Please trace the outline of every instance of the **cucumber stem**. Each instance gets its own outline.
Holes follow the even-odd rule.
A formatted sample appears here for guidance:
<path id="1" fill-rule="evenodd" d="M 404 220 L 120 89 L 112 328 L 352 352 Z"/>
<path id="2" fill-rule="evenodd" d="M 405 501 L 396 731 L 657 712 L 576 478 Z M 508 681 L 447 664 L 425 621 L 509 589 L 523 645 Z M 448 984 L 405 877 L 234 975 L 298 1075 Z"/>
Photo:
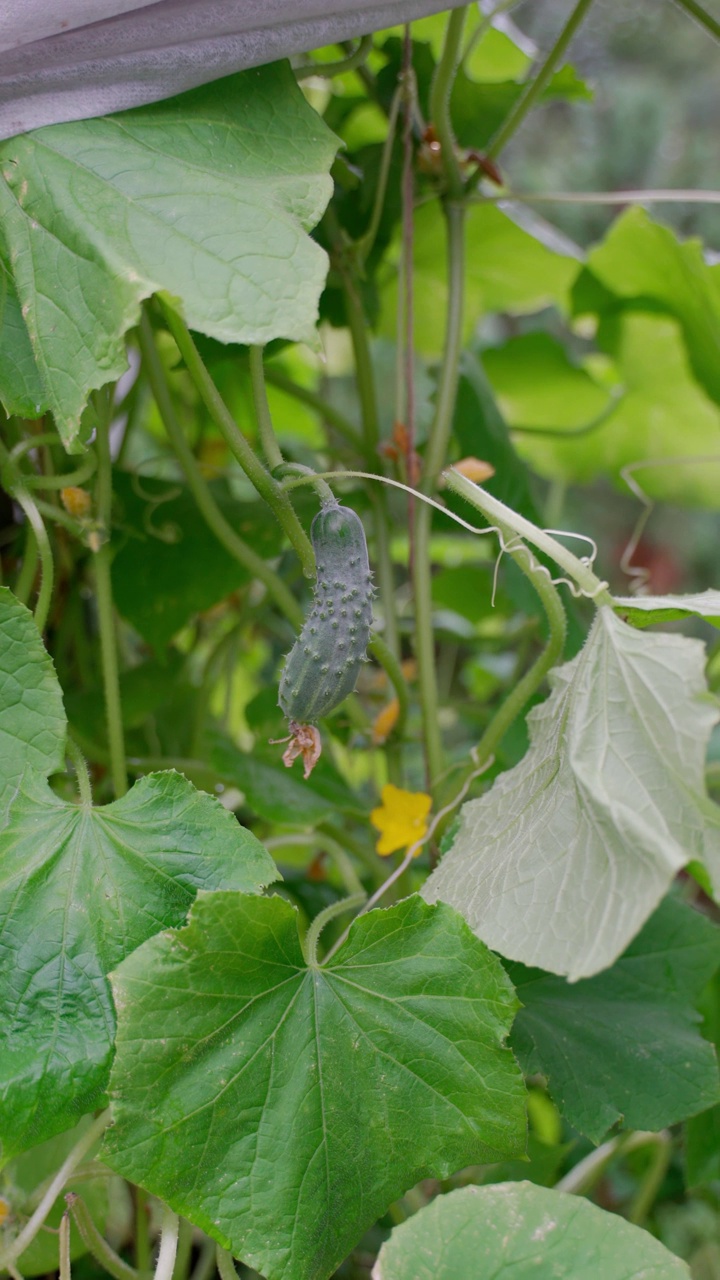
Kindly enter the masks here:
<path id="1" fill-rule="evenodd" d="M 310 540 L 301 525 L 287 495 L 267 471 L 240 430 L 218 391 L 199 353 L 187 326 L 179 313 L 159 294 L 157 299 L 169 329 L 176 343 L 190 375 L 209 413 L 241 467 L 260 495 L 270 506 L 299 558 L 306 578 L 315 577 L 315 563 Z"/>

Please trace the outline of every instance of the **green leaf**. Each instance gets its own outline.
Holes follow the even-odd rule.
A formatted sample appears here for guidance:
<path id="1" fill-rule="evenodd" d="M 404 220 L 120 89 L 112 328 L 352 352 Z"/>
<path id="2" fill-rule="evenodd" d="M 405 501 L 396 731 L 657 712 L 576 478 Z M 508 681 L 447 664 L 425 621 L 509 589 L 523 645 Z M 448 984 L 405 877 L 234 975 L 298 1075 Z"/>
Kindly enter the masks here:
<path id="1" fill-rule="evenodd" d="M 531 520 L 539 520 L 530 489 L 530 474 L 526 465 L 515 450 L 509 434 L 507 424 L 494 397 L 484 364 L 486 352 L 482 361 L 470 351 L 463 351 L 460 361 L 460 374 L 453 421 L 453 432 L 463 456 L 476 456 L 494 466 L 496 474 L 485 483 L 489 492 Z M 458 503 L 457 510 L 463 512 Z"/>
<path id="2" fill-rule="evenodd" d="M 690 1280 L 689 1268 L 647 1232 L 579 1197 L 517 1181 L 481 1187 L 470 1186 L 442 1195 L 392 1232 L 390 1239 L 382 1246 L 373 1274 L 373 1280 L 479 1280 L 480 1276 L 499 1280 L 597 1280 Z"/>
<path id="3" fill-rule="evenodd" d="M 36 366 L 28 333 L 23 320 L 19 301 L 11 278 L 0 255 L 0 401 L 8 415 L 14 414 L 33 419 L 41 415 L 45 407 L 43 386 Z"/>
<path id="4" fill-rule="evenodd" d="M 0 962 L 4 971 L 0 992 L 0 1016 L 6 1040 L 0 1067 L 1 1136 L 6 1157 L 46 1139 L 97 1106 L 105 1087 L 112 1050 L 115 1020 L 107 975 L 129 952 L 158 930 L 181 923 L 198 889 L 235 888 L 255 892 L 278 876 L 273 863 L 258 841 L 210 796 L 197 791 L 178 773 L 147 775 L 124 798 L 99 810 L 67 803 L 54 794 L 44 781 L 28 771 L 21 782 L 0 838 Z"/>
<path id="5" fill-rule="evenodd" d="M 704 984 L 720 964 L 720 930 L 702 915 L 674 899 L 664 901 L 620 959 L 603 973 L 573 985 L 561 978 L 515 964 L 507 966 L 522 1004 L 513 1029 L 512 1043 L 526 1074 L 540 1073 L 548 1079 L 550 1091 L 566 1121 L 595 1142 L 600 1142 L 609 1128 L 621 1120 L 629 1128 L 657 1131 L 702 1111 L 720 1099 L 717 1063 L 713 1046 L 699 1034 L 700 1017 L 692 1006 Z"/>
<path id="6" fill-rule="evenodd" d="M 127 537 L 114 559 L 112 569 L 114 597 L 118 610 L 155 649 L 161 652 L 176 633 L 194 614 L 207 609 L 250 580 L 248 571 L 217 541 L 198 509 L 191 494 L 184 486 L 143 478 L 139 480 L 127 473 L 115 472 L 114 489 L 119 500 L 117 517 Z M 258 554 L 270 558 L 278 553 L 282 540 L 281 529 L 265 504 L 258 502 L 241 503 L 232 497 L 223 483 L 211 487 L 218 505 L 230 523 Z"/>
<path id="7" fill-rule="evenodd" d="M 686 1181 L 689 1189 L 706 1185 L 720 1179 L 720 1105 L 716 1105 L 699 1115 L 691 1118 L 686 1125 L 685 1142 Z"/>
<path id="8" fill-rule="evenodd" d="M 501 82 L 507 80 L 519 81 L 523 78 L 532 62 L 532 56 L 528 51 L 526 39 L 523 43 L 525 47 L 521 48 L 512 37 L 509 31 L 504 31 L 490 25 L 465 60 L 465 67 L 474 80 L 487 83 Z M 479 21 L 483 21 L 479 12 L 471 9 L 468 16 L 471 21 L 477 12 Z M 413 30 L 417 29 L 418 24 L 414 24 Z"/>
<path id="9" fill-rule="evenodd" d="M 66 723 L 62 694 L 51 659 L 44 646 L 30 612 L 4 587 L 0 587 L 0 822 L 4 816 L 18 782 L 28 765 L 45 775 L 63 770 Z"/>
<path id="10" fill-rule="evenodd" d="M 570 361 L 562 345 L 546 333 L 534 332 L 511 338 L 504 346 L 487 350 L 483 354 L 483 364 L 505 419 L 511 428 L 560 431 L 566 429 L 573 432 L 586 426 L 601 415 L 613 402 L 607 390 L 597 384 L 587 372 Z"/>
<path id="11" fill-rule="evenodd" d="M 512 80 L 502 81 L 478 82 L 466 75 L 461 67 L 456 75 L 451 92 L 451 111 L 456 137 L 461 146 L 477 150 L 486 147 L 525 91 L 525 85 Z M 555 73 L 540 98 L 538 105 L 555 101 L 592 100 L 593 93 L 570 65 L 566 65 Z"/>
<path id="12" fill-rule="evenodd" d="M 528 715 L 531 745 L 520 765 L 500 776 L 486 795 L 465 805 L 456 842 L 421 890 L 428 901 L 444 900 L 457 907 L 482 939 L 505 956 L 577 979 L 594 974 L 614 963 L 664 896 L 678 870 L 692 859 L 705 860 L 717 890 L 720 886 L 720 813 L 704 794 L 706 743 L 719 714 L 706 698 L 702 644 L 677 635 L 640 634 L 602 606 L 583 650 L 570 662 L 553 670 L 551 697 Z"/>
<path id="13" fill-rule="evenodd" d="M 140 727 L 161 708 L 165 707 L 186 690 L 194 697 L 196 692 L 184 679 L 185 660 L 177 650 L 169 649 L 165 663 L 152 659 L 121 673 L 119 680 L 123 726 L 128 730 Z M 96 743 L 103 742 L 106 732 L 105 708 L 102 684 L 93 684 L 81 690 L 75 689 L 66 696 L 68 717 L 73 729 L 79 729 L 84 738 Z"/>
<path id="14" fill-rule="evenodd" d="M 53 410 L 66 445 L 74 444 L 89 391 L 119 377 L 126 367 L 123 336 L 138 318 L 140 300 L 161 289 L 177 297 L 191 326 L 224 342 L 263 343 L 277 337 L 311 341 L 327 264 L 325 253 L 304 234 L 320 219 L 331 192 L 330 169 L 337 142 L 307 104 L 286 63 L 251 70 L 205 86 L 171 100 L 110 116 L 46 127 L 4 142 L 0 148 L 0 206 L 8 260 L 43 389 L 43 407 Z M 13 387 L 5 384 L 2 397 L 15 409 Z"/>
<path id="15" fill-rule="evenodd" d="M 325 1280 L 389 1203 L 423 1176 L 444 1177 L 464 1165 L 523 1151 L 525 1134 L 522 1080 L 504 1041 L 516 1006 L 512 989 L 499 964 L 450 908 L 429 908 L 416 896 L 356 920 L 346 943 L 325 967 L 307 967 L 297 935 L 296 912 L 285 900 L 225 893 L 199 896 L 184 930 L 157 936 L 128 959 L 112 979 L 120 1013 L 112 1089 L 115 1124 L 107 1134 L 104 1158 L 114 1169 L 155 1193 L 270 1280 Z"/>
<path id="16" fill-rule="evenodd" d="M 708 461 L 708 455 L 716 454 L 720 428 L 720 410 L 693 377 L 679 322 L 669 316 L 645 311 L 627 311 L 616 317 L 603 333 L 603 342 L 612 354 L 614 366 L 605 371 L 613 378 L 618 403 L 612 413 L 597 420 L 595 428 L 580 436 L 548 438 L 528 431 L 515 441 L 519 452 L 541 475 L 584 484 L 598 476 L 611 475 L 627 494 L 629 490 L 620 470 L 629 464 L 648 462 L 647 467 L 633 466 L 634 480 L 650 498 L 702 505 L 717 509 L 720 466 Z M 557 386 L 556 409 L 562 425 L 561 388 Z M 543 385 L 538 372 L 538 387 Z"/>
<path id="17" fill-rule="evenodd" d="M 92 1116 L 86 1116 L 72 1129 L 25 1153 L 7 1164 L 0 1174 L 0 1192 L 7 1201 L 11 1218 L 19 1229 L 38 1203 L 37 1193 L 57 1171 L 92 1121 Z M 24 1277 L 56 1272 L 58 1265 L 58 1247 L 57 1230 L 66 1207 L 63 1191 L 58 1197 L 45 1220 L 44 1227 L 17 1260 L 17 1266 Z M 118 1178 L 109 1181 L 103 1174 L 97 1178 L 76 1183 L 99 1231 L 103 1232 L 108 1214 L 108 1190 L 117 1198 L 125 1189 Z M 70 1253 L 72 1262 L 88 1252 L 71 1218 L 70 1239 Z M 99 1146 L 99 1139 L 86 1157 L 86 1162 L 93 1160 Z"/>
<path id="18" fill-rule="evenodd" d="M 339 775 L 321 759 L 309 780 L 304 780 L 299 769 L 289 770 L 281 763 L 280 748 L 276 747 L 272 758 L 257 748 L 250 753 L 243 751 L 221 733 L 208 734 L 208 754 L 211 765 L 224 782 L 234 785 L 243 793 L 248 807 L 266 821 L 292 826 L 314 826 L 340 811 L 366 816 L 367 812 Z"/>
<path id="19" fill-rule="evenodd" d="M 466 226 L 465 313 L 464 334 L 468 337 L 482 314 L 491 311 L 507 311 L 518 314 L 531 312 L 554 303 L 565 305 L 578 268 L 576 259 L 551 250 L 491 204 L 473 206 L 467 211 Z M 428 356 L 438 356 L 442 350 L 447 299 L 444 246 L 446 234 L 439 202 L 433 201 L 416 210 L 414 242 L 415 315 L 415 343 L 418 350 Z M 381 330 L 389 337 L 395 337 L 397 297 L 397 271 L 393 265 L 389 270 L 382 298 Z M 395 245 L 395 257 L 399 251 L 399 238 Z"/>
<path id="20" fill-rule="evenodd" d="M 588 267 L 606 289 L 642 308 L 649 299 L 677 318 L 682 327 L 689 359 L 696 377 L 713 399 L 720 402 L 720 280 L 704 260 L 702 242 L 696 238 L 681 242 L 670 229 L 654 221 L 639 207 L 624 212 L 613 224 L 606 238 L 588 257 Z"/>
<path id="21" fill-rule="evenodd" d="M 663 623 L 693 616 L 700 617 L 715 626 L 720 628 L 720 591 L 709 589 L 703 592 L 681 595 L 618 597 L 614 597 L 613 605 L 623 618 L 637 628 L 642 628 L 658 623 Z"/>

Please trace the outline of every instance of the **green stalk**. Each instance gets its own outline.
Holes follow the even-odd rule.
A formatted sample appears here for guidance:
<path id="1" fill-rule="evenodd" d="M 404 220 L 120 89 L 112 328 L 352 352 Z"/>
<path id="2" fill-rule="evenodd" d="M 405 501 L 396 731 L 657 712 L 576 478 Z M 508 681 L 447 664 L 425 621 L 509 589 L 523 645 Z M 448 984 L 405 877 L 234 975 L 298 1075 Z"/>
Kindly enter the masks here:
<path id="1" fill-rule="evenodd" d="M 204 663 L 201 679 L 196 691 L 194 711 L 194 726 L 190 748 L 190 756 L 201 756 L 205 724 L 213 688 L 215 684 L 220 666 L 225 660 L 229 647 L 236 644 L 238 624 L 233 624 L 228 632 L 224 633 L 214 645 Z"/>
<path id="2" fill-rule="evenodd" d="M 467 7 L 453 9 L 449 17 L 442 54 L 434 73 L 430 95 L 430 108 L 431 120 L 441 147 L 441 154 L 448 192 L 452 198 L 459 199 L 463 191 L 463 182 L 455 150 L 455 141 L 451 124 L 449 107 L 452 88 L 461 52 L 462 35 L 467 13 Z"/>
<path id="3" fill-rule="evenodd" d="M 546 646 L 531 667 L 518 682 L 490 721 L 474 753 L 474 767 L 484 765 L 494 754 L 504 735 L 520 714 L 527 702 L 539 687 L 549 671 L 562 658 L 565 642 L 567 625 L 565 612 L 558 592 L 553 585 L 547 572 L 524 545 L 514 547 L 509 544 L 507 552 L 530 582 L 540 598 L 548 620 L 550 635 Z M 506 544 L 512 543 L 512 530 L 500 525 Z"/>
<path id="4" fill-rule="evenodd" d="M 146 1275 L 150 1272 L 151 1256 L 149 1230 L 148 1195 L 141 1187 L 135 1186 L 134 1190 L 135 1206 L 135 1259 L 137 1268 L 141 1275 Z"/>
<path id="5" fill-rule="evenodd" d="M 399 710 L 397 720 L 393 730 L 394 736 L 398 738 L 402 737 L 409 707 L 409 690 L 401 669 L 401 665 L 394 653 L 379 635 L 372 635 L 367 649 L 385 671 L 394 689 L 398 702 Z"/>
<path id="6" fill-rule="evenodd" d="M 76 775 L 81 804 L 92 808 L 92 789 L 87 764 L 83 755 L 76 743 L 69 735 L 66 742 L 66 753 L 74 768 Z"/>
<path id="7" fill-rule="evenodd" d="M 62 508 L 37 497 L 34 502 L 37 509 L 41 516 L 58 524 L 67 529 L 77 540 L 83 540 L 87 532 L 79 520 L 73 517 Z"/>
<path id="8" fill-rule="evenodd" d="M 74 1170 L 81 1162 L 87 1153 L 103 1133 L 109 1122 L 109 1110 L 107 1109 L 94 1119 L 68 1154 L 62 1164 L 48 1184 L 40 1202 L 23 1228 L 0 1255 L 0 1270 L 7 1269 L 25 1251 L 41 1229 L 57 1198 Z"/>
<path id="9" fill-rule="evenodd" d="M 361 302 L 354 283 L 345 272 L 343 278 L 343 290 L 346 316 L 351 337 L 355 366 L 357 386 L 365 444 L 369 453 L 375 456 L 380 437 L 377 401 L 373 368 Z"/>
<path id="10" fill-rule="evenodd" d="M 656 1135 L 651 1133 L 626 1131 L 610 1139 L 583 1158 L 555 1184 L 555 1190 L 571 1194 L 589 1196 L 594 1188 L 605 1175 L 611 1163 L 620 1156 L 655 1140 Z"/>
<path id="11" fill-rule="evenodd" d="M 393 96 L 389 114 L 387 132 L 383 150 L 372 212 L 367 230 L 355 243 L 355 250 L 361 262 L 365 262 L 372 251 L 380 224 L 384 205 L 391 165 L 395 133 L 402 96 L 402 89 L 398 88 Z"/>
<path id="12" fill-rule="evenodd" d="M 306 475 L 309 482 L 315 490 L 318 497 L 323 507 L 336 506 L 338 501 L 328 483 L 311 468 L 302 464 L 294 462 L 282 462 L 274 471 L 274 477 L 281 480 L 292 475 Z"/>
<path id="13" fill-rule="evenodd" d="M 596 576 L 591 569 L 552 537 L 459 473 L 451 468 L 445 472 L 445 481 L 448 489 L 459 494 L 484 515 L 490 523 L 499 527 L 505 526 L 548 556 L 564 569 L 577 584 L 583 594 L 598 604 L 612 607 L 613 601 L 606 584 Z"/>
<path id="14" fill-rule="evenodd" d="M 70 1221 L 67 1209 L 62 1216 L 59 1228 L 59 1280 L 71 1280 L 70 1234 Z"/>
<path id="15" fill-rule="evenodd" d="M 349 896 L 367 896 L 361 881 L 355 869 L 353 862 L 341 844 L 325 833 L 321 838 L 323 848 L 329 853 L 335 864 L 348 892 Z M 310 837 L 314 842 L 318 842 L 318 835 Z"/>
<path id="16" fill-rule="evenodd" d="M 368 897 L 364 890 L 343 899 L 339 900 L 331 904 L 323 910 L 311 921 L 304 939 L 303 948 L 308 967 L 317 967 L 318 963 L 317 954 L 317 947 L 321 931 L 334 918 L 363 904 Z"/>
<path id="17" fill-rule="evenodd" d="M 185 1280 L 188 1274 L 193 1242 L 193 1226 L 186 1218 L 181 1218 L 179 1225 L 178 1245 L 173 1276 L 173 1280 Z"/>
<path id="18" fill-rule="evenodd" d="M 462 204 L 448 202 L 444 207 L 447 230 L 448 309 L 442 366 L 438 388 L 435 417 L 426 449 L 422 488 L 426 493 L 432 490 L 446 461 L 458 383 L 462 336 L 465 255 L 464 236 L 465 209 Z M 415 507 L 413 583 L 415 608 L 415 650 L 418 663 L 418 677 L 427 775 L 430 788 L 443 770 L 443 755 L 438 719 L 438 695 L 432 622 L 430 547 L 431 509 L 426 503 L 418 502 Z"/>
<path id="19" fill-rule="evenodd" d="M 448 303 L 443 354 L 434 420 L 425 453 L 422 488 L 427 493 L 433 489 L 441 469 L 445 465 L 457 390 L 462 339 L 465 255 L 464 240 L 465 209 L 461 201 L 463 182 L 457 159 L 450 112 L 450 95 L 460 55 L 462 36 L 467 9 L 456 9 L 449 17 L 444 46 L 431 86 L 430 105 L 433 125 L 441 145 L 441 154 L 449 197 L 443 205 L 446 228 Z M 439 705 L 432 619 L 430 544 L 431 510 L 426 503 L 417 503 L 414 510 L 413 533 L 413 586 L 415 610 L 415 641 L 427 779 L 430 789 L 443 769 L 443 752 L 438 720 Z"/>
<path id="20" fill-rule="evenodd" d="M 274 369 L 270 365 L 265 368 L 265 378 L 267 382 L 314 410 L 331 426 L 355 449 L 365 457 L 364 442 L 351 422 L 338 410 L 315 392 L 298 384 L 282 372 Z"/>
<path id="21" fill-rule="evenodd" d="M 252 391 L 259 436 L 268 466 L 273 471 L 284 462 L 274 431 L 267 396 L 263 364 L 263 348 L 252 344 L 249 348 L 249 363 Z"/>
<path id="22" fill-rule="evenodd" d="M 160 1244 L 153 1280 L 172 1280 L 177 1250 L 179 1227 L 178 1215 L 165 1204 L 162 1213 Z"/>
<path id="23" fill-rule="evenodd" d="M 315 577 L 315 562 L 310 542 L 300 523 L 287 495 L 269 474 L 239 429 L 218 391 L 197 349 L 187 326 L 178 313 L 159 295 L 158 300 L 169 329 L 176 343 L 190 375 L 212 418 L 239 464 L 258 492 L 274 513 L 300 560 L 305 576 L 311 578 Z"/>
<path id="24" fill-rule="evenodd" d="M 538 72 L 508 115 L 486 150 L 487 158 L 494 159 L 502 151 L 547 87 L 556 67 L 586 15 L 593 0 L 578 0 L 574 8 Z M 689 5 L 694 0 L 676 0 L 683 5 Z"/>
<path id="25" fill-rule="evenodd" d="M 54 580 L 54 564 L 52 550 L 46 528 L 36 503 L 19 479 L 13 490 L 13 496 L 23 511 L 29 524 L 33 531 L 39 553 L 41 568 L 41 582 L 34 612 L 34 619 L 41 635 L 45 629 L 51 605 Z"/>
<path id="26" fill-rule="evenodd" d="M 88 452 L 86 460 L 78 467 L 72 471 L 53 475 L 33 475 L 24 477 L 27 487 L 31 489 L 50 490 L 59 490 L 74 486 L 80 486 L 92 476 L 96 469 L 96 458 L 92 452 Z"/>
<path id="27" fill-rule="evenodd" d="M 33 617 L 40 632 L 44 631 L 51 603 L 54 579 L 54 564 L 52 550 L 46 529 L 36 502 L 26 487 L 16 459 L 34 443 L 23 440 L 10 452 L 0 440 L 0 466 L 2 470 L 2 483 L 7 492 L 13 497 L 24 512 L 28 525 L 24 562 L 17 584 L 23 593 L 20 598 L 24 604 L 31 590 L 35 574 L 38 551 L 41 565 L 41 582 Z M 31 532 L 35 547 L 35 557 L 33 557 L 33 544 L 30 540 Z M 44 440 L 46 436 L 38 436 L 35 440 Z M 30 561 L 26 570 L 25 561 Z"/>
<path id="28" fill-rule="evenodd" d="M 190 1276 L 190 1280 L 211 1280 L 216 1268 L 216 1243 L 205 1236 L 200 1249 L 200 1255 Z"/>
<path id="29" fill-rule="evenodd" d="M 649 1165 L 628 1210 L 628 1220 L 636 1226 L 643 1226 L 654 1204 L 670 1164 L 672 1148 L 672 1140 L 668 1133 L 657 1135 Z"/>
<path id="30" fill-rule="evenodd" d="M 379 439 L 379 425 L 375 382 L 363 311 L 354 283 L 345 274 L 343 287 L 346 314 L 352 343 L 366 455 L 376 458 Z M 390 524 L 386 496 L 382 493 L 369 493 L 373 509 L 375 530 L 375 546 L 378 586 L 385 623 L 385 636 L 388 647 L 394 655 L 399 655 L 400 646 L 395 603 L 395 589 L 394 574 L 390 550 Z"/>
<path id="31" fill-rule="evenodd" d="M 25 545 L 21 568 L 14 587 L 14 594 L 21 603 L 26 604 L 30 595 L 37 571 L 39 558 L 37 540 L 32 526 L 28 521 L 26 529 Z"/>
<path id="32" fill-rule="evenodd" d="M 334 862 L 348 895 L 352 895 L 365 892 L 362 882 L 349 855 L 340 843 L 326 833 L 319 834 L 315 832 L 294 832 L 287 835 L 267 838 L 264 843 L 268 851 L 272 853 L 275 849 L 289 847 L 307 848 L 314 851 L 319 845 L 322 851 L 328 853 Z"/>
<path id="33" fill-rule="evenodd" d="M 353 854 L 359 861 L 363 863 L 376 884 L 380 884 L 385 877 L 385 869 L 382 861 L 378 855 L 371 850 L 362 842 L 350 834 L 346 827 L 339 828 L 329 820 L 318 824 L 317 829 L 323 838 L 329 837 Z"/>
<path id="34" fill-rule="evenodd" d="M 116 1280 L 139 1280 L 139 1273 L 129 1265 L 115 1252 L 96 1227 L 88 1208 L 83 1199 L 75 1193 L 69 1193 L 65 1198 L 83 1243 L 96 1261 Z"/>
<path id="35" fill-rule="evenodd" d="M 238 1275 L 232 1255 L 218 1245 L 216 1249 L 216 1259 L 217 1269 L 220 1276 L 221 1280 L 237 1280 Z"/>
<path id="36" fill-rule="evenodd" d="M 713 35 L 716 39 L 720 40 L 720 23 L 714 18 L 695 0 L 675 0 L 675 3 L 690 16 L 696 20 L 709 34 Z"/>
<path id="37" fill-rule="evenodd" d="M 154 339 L 154 335 L 147 314 L 143 311 L 140 321 L 138 337 L 143 363 L 154 398 L 167 433 L 199 510 L 206 523 L 226 550 L 255 578 L 263 583 L 276 605 L 296 628 L 302 625 L 302 610 L 283 581 L 267 564 L 235 531 L 223 515 L 202 475 L 176 415 L 165 372 Z"/>
<path id="38" fill-rule="evenodd" d="M 313 62 L 293 68 L 293 73 L 297 81 L 308 78 L 313 77 L 329 78 L 344 74 L 355 69 L 365 62 L 373 46 L 373 37 L 371 33 L 361 38 L 357 47 L 343 59 L 330 62 Z"/>
<path id="39" fill-rule="evenodd" d="M 122 718 L 116 636 L 116 622 L 112 595 L 110 542 L 112 498 L 112 467 L 109 439 L 109 412 L 99 414 L 96 438 L 97 459 L 96 508 L 97 517 L 105 539 L 94 558 L 97 615 L 101 650 L 101 658 L 111 775 L 116 798 L 122 797 L 128 790 L 125 749 Z"/>

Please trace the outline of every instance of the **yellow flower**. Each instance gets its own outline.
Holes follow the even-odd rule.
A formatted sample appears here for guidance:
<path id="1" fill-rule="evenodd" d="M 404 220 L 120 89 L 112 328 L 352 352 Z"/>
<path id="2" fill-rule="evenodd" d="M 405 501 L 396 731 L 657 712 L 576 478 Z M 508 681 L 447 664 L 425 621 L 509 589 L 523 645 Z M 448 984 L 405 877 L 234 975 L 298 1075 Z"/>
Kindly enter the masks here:
<path id="1" fill-rule="evenodd" d="M 376 845 L 378 854 L 385 856 L 403 848 L 407 849 L 426 834 L 428 827 L 427 820 L 432 802 L 431 797 L 423 793 L 414 793 L 400 789 L 391 784 L 386 784 L 381 791 L 382 805 L 371 812 L 370 817 L 373 824 L 381 833 Z"/>

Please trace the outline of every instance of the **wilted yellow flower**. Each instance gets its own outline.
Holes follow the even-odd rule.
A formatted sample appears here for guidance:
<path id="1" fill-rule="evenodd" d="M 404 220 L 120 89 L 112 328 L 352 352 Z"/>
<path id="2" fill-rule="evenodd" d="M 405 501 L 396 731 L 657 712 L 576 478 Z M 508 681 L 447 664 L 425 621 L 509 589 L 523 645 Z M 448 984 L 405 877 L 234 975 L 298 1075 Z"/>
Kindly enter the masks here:
<path id="1" fill-rule="evenodd" d="M 392 784 L 386 784 L 381 791 L 382 805 L 371 812 L 370 817 L 373 824 L 381 833 L 376 845 L 377 854 L 385 856 L 403 848 L 407 849 L 426 834 L 428 827 L 427 820 L 432 802 L 431 797 L 424 793 L 414 793 L 396 787 Z"/>
<path id="2" fill-rule="evenodd" d="M 452 464 L 453 469 L 473 482 L 479 484 L 492 477 L 495 473 L 495 468 L 489 463 L 472 456 L 468 456 Z"/>
<path id="3" fill-rule="evenodd" d="M 399 715 L 399 703 L 397 698 L 393 698 L 378 714 L 373 724 L 372 739 L 374 745 L 379 745 L 385 742 L 395 726 Z"/>
<path id="4" fill-rule="evenodd" d="M 60 494 L 61 500 L 67 512 L 76 519 L 84 519 L 90 514 L 92 507 L 92 500 L 90 494 L 81 487 L 70 486 L 61 489 Z"/>

